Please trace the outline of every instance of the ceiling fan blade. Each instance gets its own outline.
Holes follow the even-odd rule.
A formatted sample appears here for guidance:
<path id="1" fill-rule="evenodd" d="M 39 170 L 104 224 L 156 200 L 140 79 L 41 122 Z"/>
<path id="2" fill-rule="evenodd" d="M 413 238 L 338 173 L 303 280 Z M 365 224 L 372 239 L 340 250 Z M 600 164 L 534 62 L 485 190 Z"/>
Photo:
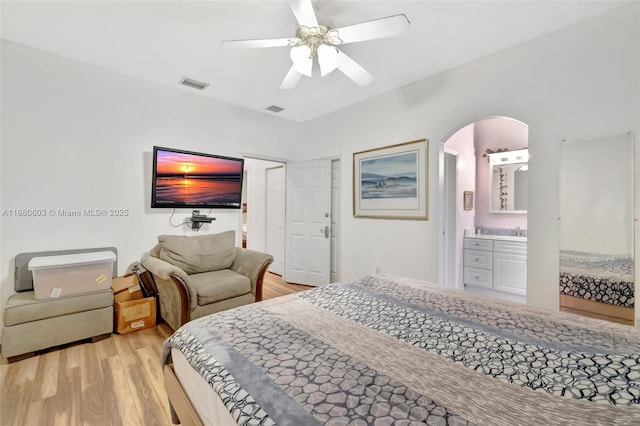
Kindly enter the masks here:
<path id="1" fill-rule="evenodd" d="M 338 49 L 333 46 L 323 44 L 317 47 L 317 57 L 321 72 L 321 76 L 325 76 L 337 68 L 337 63 Z"/>
<path id="2" fill-rule="evenodd" d="M 303 74 L 298 73 L 295 68 L 295 63 L 290 69 L 281 84 L 280 88 L 286 90 L 294 88 L 296 86 L 302 75 Z"/>
<path id="3" fill-rule="evenodd" d="M 356 62 L 338 49 L 337 58 L 337 68 L 356 83 L 360 86 L 365 86 L 371 83 L 374 79 L 372 75 Z"/>
<path id="4" fill-rule="evenodd" d="M 337 33 L 338 38 L 342 40 L 342 44 L 357 42 L 376 39 L 391 37 L 399 35 L 407 31 L 410 27 L 410 23 L 407 17 L 403 14 L 400 14 L 387 17 L 334 29 L 332 31 Z"/>
<path id="5" fill-rule="evenodd" d="M 296 18 L 300 26 L 305 26 L 311 28 L 318 27 L 318 23 L 316 15 L 312 5 L 311 0 L 294 0 L 289 2 L 290 7 Z"/>
<path id="6" fill-rule="evenodd" d="M 234 40 L 230 40 L 222 41 L 221 46 L 227 48 L 256 48 L 279 47 L 294 46 L 302 42 L 300 39 L 295 37 L 293 38 L 265 39 Z"/>
<path id="7" fill-rule="evenodd" d="M 306 76 L 311 77 L 312 73 L 313 59 L 311 53 L 311 49 L 306 45 L 301 45 L 292 48 L 290 52 L 290 56 L 292 60 L 294 66 L 297 72 Z"/>

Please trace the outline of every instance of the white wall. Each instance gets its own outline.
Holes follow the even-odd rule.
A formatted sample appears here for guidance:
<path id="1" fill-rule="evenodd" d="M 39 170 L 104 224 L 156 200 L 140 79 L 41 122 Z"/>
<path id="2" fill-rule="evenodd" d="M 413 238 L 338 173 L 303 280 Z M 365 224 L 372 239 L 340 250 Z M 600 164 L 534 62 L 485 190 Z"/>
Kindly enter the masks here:
<path id="1" fill-rule="evenodd" d="M 386 271 L 434 281 L 438 281 L 438 164 L 440 143 L 463 124 L 488 116 L 505 116 L 512 117 L 529 125 L 530 174 L 528 228 L 528 277 L 527 302 L 534 305 L 558 308 L 558 142 L 564 138 L 610 134 L 639 127 L 639 3 L 635 2 L 611 13 L 380 96 L 310 122 L 303 128 L 308 135 L 321 135 L 323 143 L 290 148 L 291 155 L 300 158 L 322 157 L 328 153 L 343 156 L 343 176 L 351 176 L 353 152 L 425 137 L 429 138 L 429 221 L 406 221 L 353 218 L 350 208 L 343 209 L 343 279 L 351 279 L 374 271 L 377 266 Z M 351 182 L 346 178 L 342 186 L 342 205 L 351 206 Z"/>
<path id="2" fill-rule="evenodd" d="M 341 184 L 342 280 L 355 278 L 376 270 L 438 281 L 438 188 L 440 144 L 460 125 L 488 116 L 509 116 L 529 124 L 530 172 L 528 238 L 528 304 L 558 307 L 558 144 L 561 139 L 606 135 L 640 128 L 639 39 L 640 5 L 636 2 L 604 16 L 477 61 L 304 124 L 295 124 L 218 102 L 180 90 L 163 87 L 9 43 L 2 42 L 2 135 L 1 182 L 2 208 L 129 208 L 130 216 L 109 218 L 1 218 L 0 283 L 2 305 L 12 290 L 12 259 L 18 252 L 115 244 L 120 250 L 121 270 L 151 247 L 159 233 L 183 232 L 168 226 L 168 212 L 149 209 L 151 146 L 162 145 L 240 157 L 244 151 L 297 160 L 335 156 L 342 159 Z M 364 219 L 352 217 L 352 152 L 423 138 L 429 138 L 429 221 Z M 239 213 L 219 213 L 209 232 L 240 225 Z"/>
<path id="3" fill-rule="evenodd" d="M 159 234 L 189 234 L 187 227 L 172 227 L 169 222 L 171 209 L 150 209 L 152 146 L 157 145 L 239 157 L 245 152 L 265 152 L 264 135 L 270 135 L 268 154 L 284 152 L 290 124 L 283 120 L 211 100 L 179 88 L 173 89 L 97 68 L 2 40 L 2 106 L 1 208 L 6 212 L 12 209 L 45 209 L 45 217 L 1 216 L 2 236 L 0 252 L 1 308 L 13 290 L 13 259 L 18 253 L 63 249 L 114 246 L 118 248 L 120 273 L 154 245 Z M 235 229 L 240 242 L 240 209 L 212 211 L 217 220 L 201 229 L 200 233 Z M 59 209 L 127 209 L 127 215 L 116 217 L 61 217 L 48 212 Z M 176 225 L 191 214 L 191 209 L 181 209 L 171 220 Z"/>

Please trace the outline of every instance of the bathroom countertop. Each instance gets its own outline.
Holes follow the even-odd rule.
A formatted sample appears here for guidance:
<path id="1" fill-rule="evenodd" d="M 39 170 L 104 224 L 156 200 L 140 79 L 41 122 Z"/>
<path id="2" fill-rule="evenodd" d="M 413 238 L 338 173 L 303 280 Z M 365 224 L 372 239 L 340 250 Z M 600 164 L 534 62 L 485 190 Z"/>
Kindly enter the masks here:
<path id="1" fill-rule="evenodd" d="M 497 240 L 508 241 L 523 242 L 527 242 L 527 237 L 521 236 L 496 235 L 487 234 L 483 234 L 479 235 L 474 234 L 472 235 L 465 235 L 466 238 L 473 238 L 486 239 Z"/>

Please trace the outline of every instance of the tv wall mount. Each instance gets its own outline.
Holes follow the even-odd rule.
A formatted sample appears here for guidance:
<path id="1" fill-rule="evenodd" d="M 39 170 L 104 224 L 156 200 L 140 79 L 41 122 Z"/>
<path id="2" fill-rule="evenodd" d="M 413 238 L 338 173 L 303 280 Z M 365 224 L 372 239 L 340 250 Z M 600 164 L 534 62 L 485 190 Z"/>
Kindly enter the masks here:
<path id="1" fill-rule="evenodd" d="M 203 223 L 211 223 L 216 218 L 212 217 L 208 217 L 207 215 L 201 215 L 199 210 L 193 210 L 192 212 L 192 216 L 190 219 L 190 223 L 192 230 L 197 231 L 200 229 Z"/>

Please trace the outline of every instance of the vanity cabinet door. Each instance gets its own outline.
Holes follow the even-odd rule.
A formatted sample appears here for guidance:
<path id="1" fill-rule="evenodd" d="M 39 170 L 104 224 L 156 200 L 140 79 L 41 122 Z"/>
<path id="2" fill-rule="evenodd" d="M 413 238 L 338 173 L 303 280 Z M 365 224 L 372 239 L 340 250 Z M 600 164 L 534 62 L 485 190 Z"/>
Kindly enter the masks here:
<path id="1" fill-rule="evenodd" d="M 527 259 L 527 255 L 495 252 L 493 254 L 493 289 L 521 295 L 526 295 L 526 271 Z"/>

